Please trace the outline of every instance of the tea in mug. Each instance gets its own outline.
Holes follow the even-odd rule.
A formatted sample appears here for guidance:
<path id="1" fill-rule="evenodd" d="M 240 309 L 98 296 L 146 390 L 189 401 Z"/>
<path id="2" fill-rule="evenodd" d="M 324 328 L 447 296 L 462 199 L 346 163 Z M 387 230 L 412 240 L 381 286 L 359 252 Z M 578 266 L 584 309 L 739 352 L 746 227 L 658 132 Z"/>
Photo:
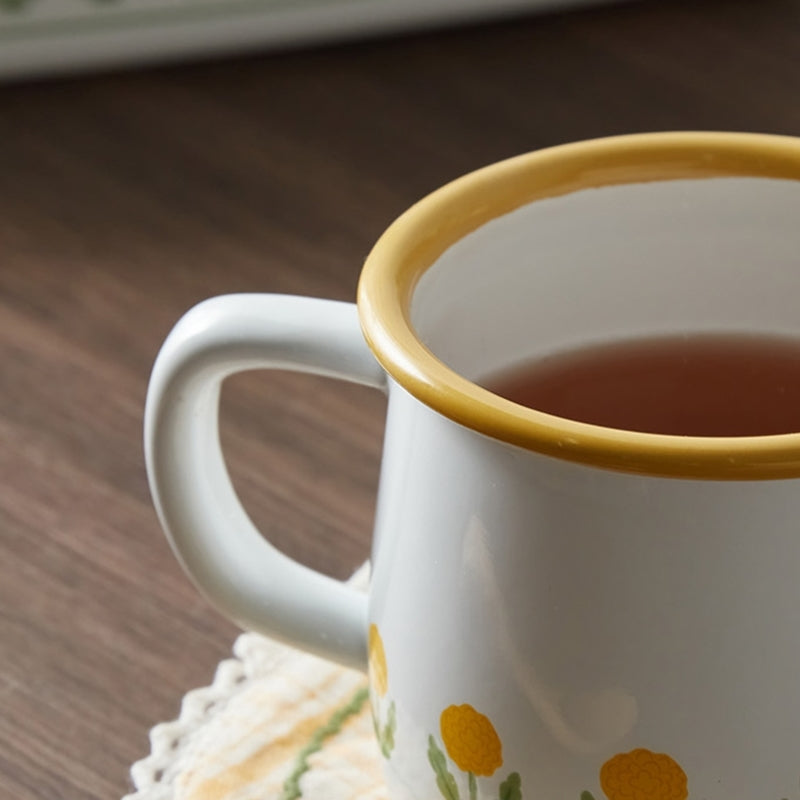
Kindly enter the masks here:
<path id="1" fill-rule="evenodd" d="M 738 333 L 722 334 L 697 333 L 632 339 L 587 346 L 521 364 L 482 382 L 485 388 L 512 401 L 552 415 L 601 426 L 632 431 L 685 436 L 736 437 L 800 432 L 800 341 L 789 337 Z"/>

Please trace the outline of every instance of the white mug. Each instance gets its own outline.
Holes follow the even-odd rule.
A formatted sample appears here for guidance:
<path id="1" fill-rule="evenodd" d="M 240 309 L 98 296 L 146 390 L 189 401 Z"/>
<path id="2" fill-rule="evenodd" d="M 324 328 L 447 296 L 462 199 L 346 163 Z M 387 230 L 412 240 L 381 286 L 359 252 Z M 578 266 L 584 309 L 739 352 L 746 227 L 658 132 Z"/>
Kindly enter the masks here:
<path id="1" fill-rule="evenodd" d="M 170 334 L 154 367 L 146 408 L 146 455 L 150 484 L 161 522 L 185 568 L 215 605 L 240 624 L 369 672 L 372 707 L 391 797 L 418 800 L 700 800 L 780 800 L 800 795 L 800 434 L 728 438 L 659 435 L 600 427 L 550 415 L 500 398 L 475 382 L 514 364 L 576 345 L 683 331 L 764 333 L 800 337 L 800 139 L 733 133 L 672 133 L 628 136 L 562 146 L 508 160 L 456 180 L 415 205 L 388 229 L 365 262 L 357 305 L 286 296 L 236 295 L 212 299 L 191 310 Z M 364 383 L 388 393 L 388 411 L 368 596 L 291 561 L 262 539 L 239 504 L 226 471 L 217 435 L 218 393 L 226 375 L 251 368 L 289 368 Z"/>

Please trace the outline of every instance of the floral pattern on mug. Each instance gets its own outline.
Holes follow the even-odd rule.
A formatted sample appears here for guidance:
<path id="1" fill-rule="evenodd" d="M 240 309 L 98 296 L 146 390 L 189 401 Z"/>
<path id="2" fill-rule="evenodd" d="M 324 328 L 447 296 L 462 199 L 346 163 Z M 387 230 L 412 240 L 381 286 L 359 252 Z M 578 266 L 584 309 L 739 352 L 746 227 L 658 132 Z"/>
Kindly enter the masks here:
<path id="1" fill-rule="evenodd" d="M 382 720 L 381 705 L 388 692 L 388 668 L 384 644 L 378 626 L 374 623 L 370 625 L 368 636 L 368 671 L 370 683 L 372 690 L 372 700 L 371 705 L 374 728 L 383 756 L 388 759 L 391 755 L 395 745 L 396 719 L 396 709 L 394 701 L 390 701 L 386 714 L 386 720 Z"/>
<path id="2" fill-rule="evenodd" d="M 602 765 L 600 772 L 600 784 L 608 800 L 686 800 L 688 796 L 688 780 L 686 774 L 677 762 L 667 754 L 653 752 L 642 747 L 629 752 L 617 754 Z M 582 793 L 581 800 L 595 800 L 589 791 Z"/>
<path id="3" fill-rule="evenodd" d="M 447 755 L 462 773 L 466 773 L 469 800 L 477 800 L 478 793 L 476 776 L 491 777 L 503 764 L 501 740 L 489 718 L 468 704 L 448 706 L 440 715 L 440 732 Z M 428 758 L 436 776 L 437 787 L 445 800 L 460 800 L 461 796 L 458 783 L 448 767 L 447 758 L 434 737 L 429 735 Z M 499 797 L 503 800 L 522 800 L 521 779 L 518 773 L 513 772 L 499 786 Z"/>
<path id="4" fill-rule="evenodd" d="M 381 698 L 385 696 L 388 690 L 388 670 L 386 660 L 385 649 L 381 635 L 377 625 L 373 623 L 370 626 L 368 636 L 368 669 L 370 681 L 374 689 Z"/>
<path id="5" fill-rule="evenodd" d="M 461 770 L 483 776 L 491 776 L 503 763 L 501 741 L 491 721 L 468 704 L 458 706 L 452 705 L 443 711 L 440 718 L 441 735 L 448 754 Z"/>

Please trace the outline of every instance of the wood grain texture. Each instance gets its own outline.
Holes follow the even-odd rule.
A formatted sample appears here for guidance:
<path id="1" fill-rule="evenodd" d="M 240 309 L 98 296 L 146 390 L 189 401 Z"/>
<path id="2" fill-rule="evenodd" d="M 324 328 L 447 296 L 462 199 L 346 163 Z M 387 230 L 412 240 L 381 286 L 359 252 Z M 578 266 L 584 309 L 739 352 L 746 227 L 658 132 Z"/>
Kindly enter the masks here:
<path id="1" fill-rule="evenodd" d="M 216 662 L 227 655 L 237 631 L 208 607 L 176 566 L 157 524 L 146 487 L 141 444 L 142 411 L 148 375 L 159 344 L 181 312 L 208 295 L 237 291 L 271 291 L 353 299 L 360 265 L 374 240 L 399 212 L 437 185 L 488 162 L 545 145 L 615 133 L 662 129 L 728 129 L 800 134 L 800 4 L 791 0 L 634 3 L 429 34 L 214 64 L 2 87 L 0 91 L 0 798 L 113 798 L 128 790 L 127 766 L 147 753 L 149 726 L 175 716 L 183 692 L 210 681 Z M 282 373 L 240 375 L 225 389 L 222 432 L 237 485 L 258 524 L 287 553 L 341 578 L 368 554 L 382 428 L 383 398 L 370 391 Z"/>

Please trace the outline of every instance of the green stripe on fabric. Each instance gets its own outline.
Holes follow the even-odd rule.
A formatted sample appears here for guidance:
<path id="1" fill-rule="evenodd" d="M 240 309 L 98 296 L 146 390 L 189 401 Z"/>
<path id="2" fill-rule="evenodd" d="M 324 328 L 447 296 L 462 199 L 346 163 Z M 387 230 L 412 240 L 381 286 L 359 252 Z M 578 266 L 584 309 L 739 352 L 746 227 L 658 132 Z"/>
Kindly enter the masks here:
<path id="1" fill-rule="evenodd" d="M 345 721 L 350 717 L 360 712 L 369 695 L 367 686 L 358 689 L 349 701 L 334 712 L 326 723 L 316 730 L 308 742 L 299 752 L 291 772 L 284 783 L 283 790 L 279 800 L 296 800 L 302 796 L 300 785 L 300 779 L 310 768 L 308 758 L 321 749 L 326 739 L 340 732 Z"/>

